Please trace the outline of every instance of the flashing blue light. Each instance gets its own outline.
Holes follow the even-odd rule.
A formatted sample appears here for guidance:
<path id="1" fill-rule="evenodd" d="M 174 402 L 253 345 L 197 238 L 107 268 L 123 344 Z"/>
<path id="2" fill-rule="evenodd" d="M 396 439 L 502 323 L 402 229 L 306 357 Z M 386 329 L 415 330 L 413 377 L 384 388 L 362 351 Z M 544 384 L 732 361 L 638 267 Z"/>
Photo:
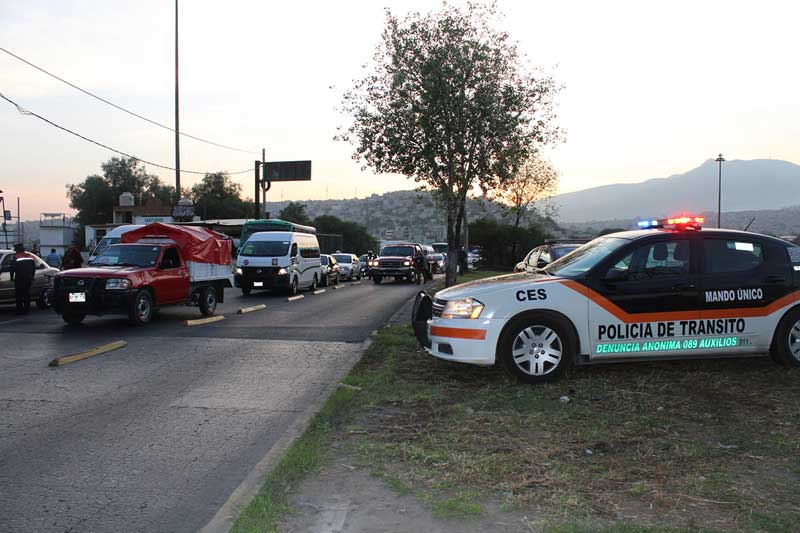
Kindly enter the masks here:
<path id="1" fill-rule="evenodd" d="M 659 220 L 654 219 L 652 220 L 642 220 L 637 223 L 638 227 L 645 229 L 653 227 L 659 226 L 660 224 Z"/>

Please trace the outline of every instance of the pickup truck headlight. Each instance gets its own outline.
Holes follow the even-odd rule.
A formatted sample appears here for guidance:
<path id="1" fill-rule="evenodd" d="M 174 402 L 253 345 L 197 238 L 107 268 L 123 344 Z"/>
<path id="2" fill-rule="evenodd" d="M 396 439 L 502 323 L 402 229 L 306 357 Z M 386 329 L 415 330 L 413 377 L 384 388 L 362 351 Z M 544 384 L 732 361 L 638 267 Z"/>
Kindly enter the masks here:
<path id="1" fill-rule="evenodd" d="M 287 270 L 284 268 L 280 268 L 277 273 L 277 275 L 282 276 L 287 274 Z"/>
<path id="2" fill-rule="evenodd" d="M 106 290 L 126 290 L 130 288 L 131 284 L 130 280 L 122 278 L 113 278 L 107 280 L 105 286 Z"/>
<path id="3" fill-rule="evenodd" d="M 242 268 L 238 267 L 236 269 L 236 275 L 243 275 L 243 271 Z"/>
<path id="4" fill-rule="evenodd" d="M 474 319 L 479 318 L 485 306 L 478 300 L 471 298 L 462 298 L 464 299 L 451 300 L 447 302 L 443 311 L 441 317 L 449 319 L 455 318 Z"/>
<path id="5" fill-rule="evenodd" d="M 378 261 L 369 261 L 367 266 L 376 267 L 378 266 Z"/>
<path id="6" fill-rule="evenodd" d="M 409 266 L 411 265 L 411 261 L 407 260 L 406 259 L 403 263 L 404 266 Z"/>

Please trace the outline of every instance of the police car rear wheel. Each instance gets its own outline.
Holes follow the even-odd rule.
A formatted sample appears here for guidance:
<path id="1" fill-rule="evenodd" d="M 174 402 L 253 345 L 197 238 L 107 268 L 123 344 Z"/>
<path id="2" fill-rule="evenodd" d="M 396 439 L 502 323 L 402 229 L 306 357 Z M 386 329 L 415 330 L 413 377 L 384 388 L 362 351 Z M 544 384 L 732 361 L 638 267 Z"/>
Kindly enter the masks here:
<path id="1" fill-rule="evenodd" d="M 527 383 L 539 383 L 555 380 L 563 371 L 573 357 L 575 344 L 572 333 L 560 320 L 544 315 L 523 317 L 515 320 L 506 331 L 501 342 L 500 351 L 501 360 L 506 371 L 510 374 Z"/>
<path id="2" fill-rule="evenodd" d="M 795 309 L 787 314 L 778 326 L 772 351 L 773 360 L 787 367 L 796 367 L 800 366 L 800 309 Z"/>

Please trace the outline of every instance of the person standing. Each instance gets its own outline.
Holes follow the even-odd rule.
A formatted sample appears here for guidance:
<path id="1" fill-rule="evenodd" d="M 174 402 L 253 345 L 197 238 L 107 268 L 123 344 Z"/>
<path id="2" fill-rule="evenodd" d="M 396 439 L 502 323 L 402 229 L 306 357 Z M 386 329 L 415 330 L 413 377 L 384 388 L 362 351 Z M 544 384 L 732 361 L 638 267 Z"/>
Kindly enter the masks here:
<path id="1" fill-rule="evenodd" d="M 20 243 L 14 245 L 15 255 L 11 265 L 11 277 L 14 282 L 15 291 L 16 309 L 17 314 L 22 314 L 30 312 L 30 289 L 35 275 L 36 261 L 33 255 L 24 250 L 24 245 Z"/>
<path id="2" fill-rule="evenodd" d="M 81 268 L 83 261 L 83 259 L 76 245 L 72 245 L 65 253 L 62 263 L 62 270 L 67 270 Z"/>
<path id="3" fill-rule="evenodd" d="M 45 262 L 50 266 L 54 268 L 59 268 L 61 264 L 61 259 L 57 253 L 55 248 L 52 248 L 50 252 L 46 258 L 45 257 Z"/>

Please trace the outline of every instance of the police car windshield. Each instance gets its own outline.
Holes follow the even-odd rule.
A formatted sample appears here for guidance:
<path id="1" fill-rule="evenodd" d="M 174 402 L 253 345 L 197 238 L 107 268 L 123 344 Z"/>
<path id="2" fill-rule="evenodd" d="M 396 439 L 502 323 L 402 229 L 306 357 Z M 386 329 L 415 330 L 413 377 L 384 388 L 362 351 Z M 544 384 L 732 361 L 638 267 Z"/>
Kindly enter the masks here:
<path id="1" fill-rule="evenodd" d="M 122 239 L 118 237 L 106 237 L 101 240 L 93 251 L 91 255 L 95 256 L 101 253 L 111 245 L 118 244 Z"/>
<path id="2" fill-rule="evenodd" d="M 628 240 L 614 237 L 600 237 L 573 251 L 573 253 L 566 255 L 547 266 L 543 271 L 549 274 L 565 277 L 577 277 L 587 272 L 606 257 L 622 246 L 629 242 Z"/>
<path id="3" fill-rule="evenodd" d="M 414 256 L 414 248 L 410 246 L 386 246 L 381 252 L 381 256 Z"/>
<path id="4" fill-rule="evenodd" d="M 272 257 L 280 257 L 285 256 L 288 254 L 290 242 L 286 241 L 248 241 L 242 249 L 240 255 L 245 256 Z"/>
<path id="5" fill-rule="evenodd" d="M 155 266 L 161 248 L 157 246 L 127 245 L 111 245 L 88 263 L 94 266 L 126 266 L 149 267 Z"/>

